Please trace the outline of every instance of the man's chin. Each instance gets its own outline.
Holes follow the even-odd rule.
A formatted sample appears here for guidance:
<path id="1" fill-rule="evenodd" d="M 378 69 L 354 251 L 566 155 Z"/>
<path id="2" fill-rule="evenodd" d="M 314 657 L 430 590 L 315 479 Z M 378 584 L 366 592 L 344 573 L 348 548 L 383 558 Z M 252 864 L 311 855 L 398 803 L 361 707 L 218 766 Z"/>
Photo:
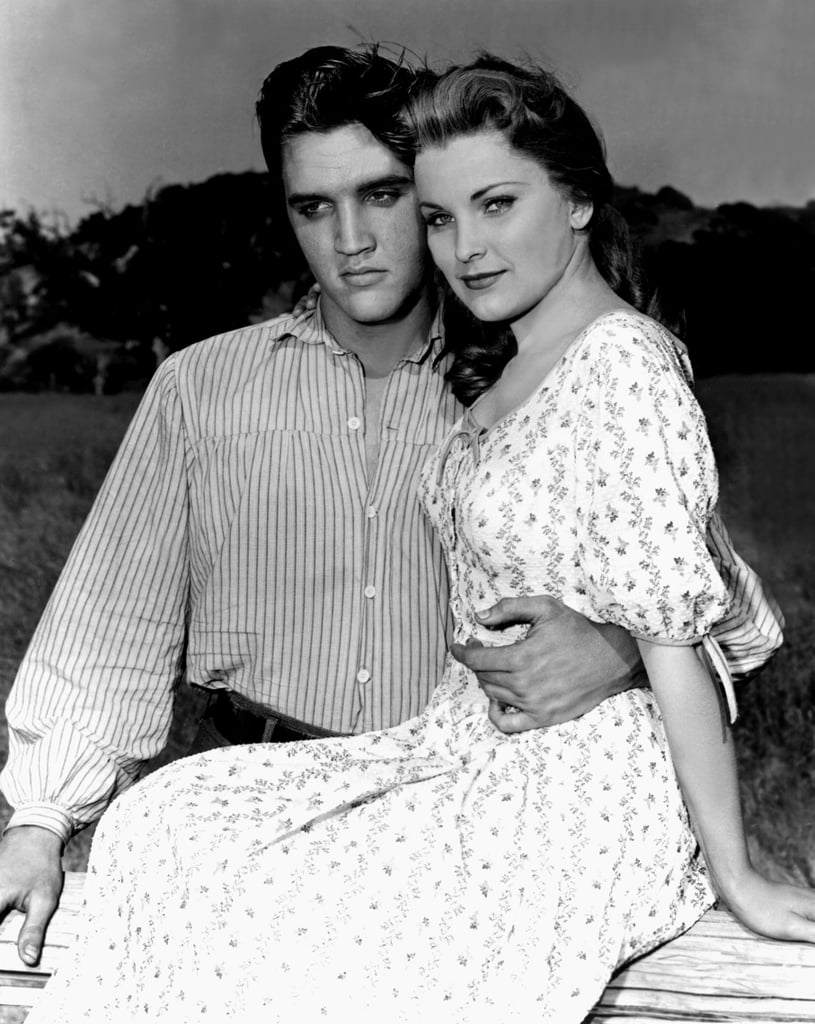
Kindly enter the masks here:
<path id="1" fill-rule="evenodd" d="M 341 316 L 362 326 L 388 323 L 399 318 L 407 304 L 406 299 L 400 302 L 393 295 L 379 293 L 374 289 L 347 294 L 347 292 L 340 296 L 328 296 L 328 303 L 324 302 L 324 306 L 333 307 Z"/>

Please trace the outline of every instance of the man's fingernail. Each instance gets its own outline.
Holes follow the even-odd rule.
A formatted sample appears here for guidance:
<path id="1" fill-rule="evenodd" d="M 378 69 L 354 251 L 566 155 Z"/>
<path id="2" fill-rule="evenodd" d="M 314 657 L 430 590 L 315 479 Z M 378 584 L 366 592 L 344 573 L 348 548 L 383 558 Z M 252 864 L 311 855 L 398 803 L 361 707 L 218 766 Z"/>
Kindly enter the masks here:
<path id="1" fill-rule="evenodd" d="M 491 613 L 491 609 L 480 610 L 475 612 L 476 618 L 480 619 L 484 619 L 489 617 Z"/>
<path id="2" fill-rule="evenodd" d="M 33 945 L 25 945 L 23 949 L 24 956 L 30 959 L 36 959 L 38 954 L 37 948 Z"/>

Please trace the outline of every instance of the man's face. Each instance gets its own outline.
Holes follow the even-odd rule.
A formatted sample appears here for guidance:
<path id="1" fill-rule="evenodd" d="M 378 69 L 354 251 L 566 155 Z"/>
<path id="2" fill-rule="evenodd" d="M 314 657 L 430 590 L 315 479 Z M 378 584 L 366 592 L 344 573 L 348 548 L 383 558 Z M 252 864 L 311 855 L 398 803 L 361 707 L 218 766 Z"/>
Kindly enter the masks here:
<path id="1" fill-rule="evenodd" d="M 329 322 L 340 319 L 366 325 L 391 322 L 406 315 L 426 293 L 428 262 L 424 224 L 419 214 L 411 170 L 361 125 L 353 124 L 322 133 L 304 133 L 286 142 L 283 147 L 282 176 L 289 216 L 296 238 L 322 291 L 322 306 Z"/>

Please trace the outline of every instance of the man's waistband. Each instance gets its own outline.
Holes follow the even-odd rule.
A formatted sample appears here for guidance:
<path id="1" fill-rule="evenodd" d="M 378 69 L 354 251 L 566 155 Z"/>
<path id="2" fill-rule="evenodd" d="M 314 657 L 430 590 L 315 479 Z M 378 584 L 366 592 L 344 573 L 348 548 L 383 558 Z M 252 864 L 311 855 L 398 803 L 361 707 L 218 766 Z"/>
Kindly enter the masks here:
<path id="1" fill-rule="evenodd" d="M 343 734 L 324 729 L 275 712 L 234 693 L 221 691 L 214 698 L 207 711 L 207 715 L 216 729 L 230 744 L 241 744 L 259 742 L 293 742 L 309 739 L 339 736 Z"/>

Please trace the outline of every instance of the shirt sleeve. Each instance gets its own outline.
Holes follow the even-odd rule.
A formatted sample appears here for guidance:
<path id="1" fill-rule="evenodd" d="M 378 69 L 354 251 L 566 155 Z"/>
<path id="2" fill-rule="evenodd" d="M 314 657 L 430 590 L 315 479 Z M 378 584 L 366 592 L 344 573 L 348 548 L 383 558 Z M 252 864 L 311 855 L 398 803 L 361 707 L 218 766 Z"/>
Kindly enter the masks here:
<path id="1" fill-rule="evenodd" d="M 187 461 L 189 449 L 175 383 L 175 359 L 171 356 L 155 374 L 59 579 L 17 675 L 7 705 L 9 757 L 1 778 L 4 794 L 16 810 L 7 827 L 34 823 L 63 836 L 96 820 L 117 792 L 134 782 L 143 763 L 163 748 L 170 727 L 173 691 L 182 669 L 188 584 L 187 529 L 188 510 Z"/>
<path id="2" fill-rule="evenodd" d="M 584 575 L 587 597 L 600 619 L 620 625 L 637 638 L 666 643 L 689 644 L 700 640 L 730 607 L 730 597 L 707 550 L 705 534 L 718 497 L 718 478 L 705 422 L 671 337 L 654 322 L 632 318 L 632 322 L 613 321 L 596 331 L 584 354 L 585 367 L 577 434 L 577 513 L 578 555 Z"/>

